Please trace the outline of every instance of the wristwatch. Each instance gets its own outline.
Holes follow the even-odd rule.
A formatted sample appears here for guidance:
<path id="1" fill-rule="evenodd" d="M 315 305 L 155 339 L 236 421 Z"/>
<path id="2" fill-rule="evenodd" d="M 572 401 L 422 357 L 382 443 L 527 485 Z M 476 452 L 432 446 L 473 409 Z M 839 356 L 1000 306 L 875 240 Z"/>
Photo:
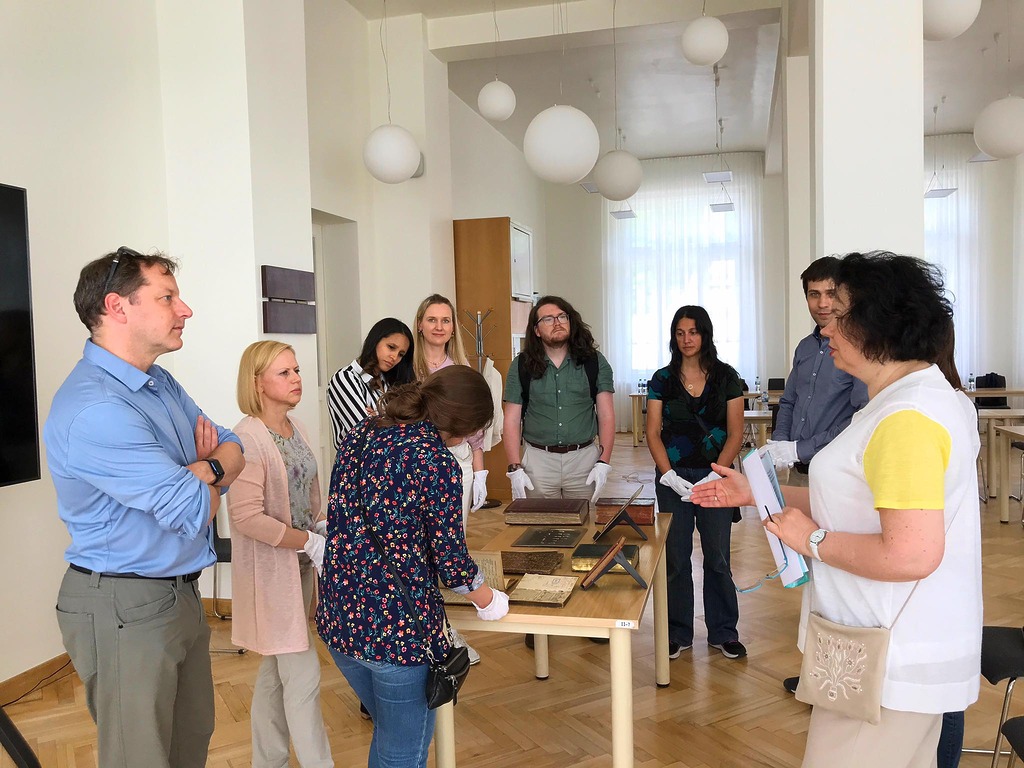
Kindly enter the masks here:
<path id="1" fill-rule="evenodd" d="M 823 561 L 819 553 L 819 545 L 825 538 L 828 532 L 822 529 L 817 529 L 810 534 L 808 541 L 812 556 L 819 561 Z"/>
<path id="2" fill-rule="evenodd" d="M 224 470 L 219 460 L 210 458 L 205 460 L 209 465 L 214 475 L 214 481 L 210 485 L 217 485 L 225 476 Z"/>
<path id="3" fill-rule="evenodd" d="M 507 472 L 509 474 L 519 470 L 523 468 L 521 463 L 514 463 L 508 465 Z"/>

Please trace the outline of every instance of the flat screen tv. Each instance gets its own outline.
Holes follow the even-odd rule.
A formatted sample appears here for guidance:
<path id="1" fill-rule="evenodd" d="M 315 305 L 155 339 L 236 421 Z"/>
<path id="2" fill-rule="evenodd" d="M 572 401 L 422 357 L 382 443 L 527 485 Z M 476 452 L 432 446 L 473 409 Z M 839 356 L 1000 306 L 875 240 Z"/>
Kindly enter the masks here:
<path id="1" fill-rule="evenodd" d="M 32 329 L 26 189 L 0 184 L 0 486 L 40 479 L 39 440 Z"/>

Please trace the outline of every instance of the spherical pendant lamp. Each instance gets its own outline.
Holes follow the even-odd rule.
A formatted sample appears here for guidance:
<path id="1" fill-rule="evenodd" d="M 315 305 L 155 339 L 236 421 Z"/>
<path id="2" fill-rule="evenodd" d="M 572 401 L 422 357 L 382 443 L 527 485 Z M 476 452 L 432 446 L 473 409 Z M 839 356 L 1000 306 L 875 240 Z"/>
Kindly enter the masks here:
<path id="1" fill-rule="evenodd" d="M 978 16 L 981 6 L 981 0 L 923 0 L 923 31 L 924 39 L 930 41 L 941 41 L 948 40 L 958 37 L 970 27 Z"/>
<path id="2" fill-rule="evenodd" d="M 991 103 L 983 109 L 976 120 L 974 127 L 974 139 L 979 149 L 994 158 L 1009 158 L 1024 153 L 1024 98 L 1009 96 Z"/>
<path id="3" fill-rule="evenodd" d="M 640 187 L 643 177 L 643 171 L 640 161 L 632 154 L 624 150 L 613 150 L 602 156 L 594 168 L 593 177 L 600 193 L 607 199 L 613 201 L 621 201 L 632 197 Z"/>
<path id="4" fill-rule="evenodd" d="M 556 105 L 541 112 L 530 122 L 524 137 L 523 150 L 527 164 L 537 176 L 552 183 L 569 184 L 578 182 L 591 171 L 598 157 L 600 146 L 598 131 L 590 118 L 580 110 L 566 105 Z"/>
<path id="5" fill-rule="evenodd" d="M 698 66 L 709 66 L 715 64 L 723 57 L 727 50 L 729 37 L 727 28 L 717 17 L 703 16 L 696 19 L 687 26 L 683 33 L 681 40 L 682 51 L 685 58 L 691 63 Z"/>
<path id="6" fill-rule="evenodd" d="M 413 136 L 404 128 L 390 123 L 378 127 L 371 132 L 364 143 L 363 154 L 364 165 L 373 177 L 382 182 L 392 184 L 400 183 L 409 180 L 415 173 L 419 167 L 421 155 L 420 150 Z"/>
<path id="7" fill-rule="evenodd" d="M 516 105 L 516 97 L 512 88 L 502 81 L 496 79 L 483 86 L 478 95 L 478 111 L 488 120 L 494 122 L 500 122 L 508 119 L 514 112 Z"/>

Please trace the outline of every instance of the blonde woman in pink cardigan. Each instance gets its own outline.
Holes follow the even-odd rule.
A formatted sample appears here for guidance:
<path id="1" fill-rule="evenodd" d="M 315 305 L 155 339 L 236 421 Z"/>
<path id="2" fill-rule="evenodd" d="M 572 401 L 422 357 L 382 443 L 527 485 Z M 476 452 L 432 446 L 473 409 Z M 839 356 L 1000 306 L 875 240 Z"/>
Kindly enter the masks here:
<path id="1" fill-rule="evenodd" d="M 328 768 L 334 765 L 323 721 L 319 697 L 320 667 L 308 620 L 316 575 L 322 568 L 327 518 L 322 509 L 316 461 L 303 425 L 288 414 L 302 398 L 302 382 L 293 347 L 277 341 L 260 341 L 245 349 L 239 367 L 237 394 L 239 408 L 248 415 L 234 428 L 245 449 L 245 467 L 231 487 L 229 502 L 232 540 L 232 642 L 264 656 L 257 676 L 250 710 L 253 748 L 252 768 L 280 768 L 288 765 L 290 738 L 302 768 Z"/>

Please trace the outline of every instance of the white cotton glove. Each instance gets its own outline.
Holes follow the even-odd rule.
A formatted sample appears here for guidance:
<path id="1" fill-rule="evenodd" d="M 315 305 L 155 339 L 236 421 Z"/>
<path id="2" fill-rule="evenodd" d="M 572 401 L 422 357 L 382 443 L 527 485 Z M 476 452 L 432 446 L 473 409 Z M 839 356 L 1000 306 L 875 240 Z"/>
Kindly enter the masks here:
<path id="1" fill-rule="evenodd" d="M 473 497 L 473 502 L 471 507 L 471 511 L 475 511 L 481 508 L 486 501 L 487 497 L 487 486 L 486 482 L 488 474 L 487 470 L 474 471 L 472 489 Z"/>
<path id="2" fill-rule="evenodd" d="M 486 621 L 495 621 L 504 617 L 509 612 L 509 600 L 507 594 L 498 590 L 492 589 L 492 600 L 487 606 L 483 608 L 475 606 L 477 613 L 479 619 Z"/>
<path id="3" fill-rule="evenodd" d="M 776 469 L 790 469 L 794 464 L 799 462 L 799 458 L 797 452 L 797 443 L 794 441 L 779 441 L 767 440 L 768 452 L 772 459 Z"/>
<path id="4" fill-rule="evenodd" d="M 693 487 L 693 484 L 679 477 L 675 471 L 670 469 L 667 473 L 663 474 L 659 482 L 663 485 L 671 489 L 678 494 L 683 501 L 688 501 Z"/>
<path id="5" fill-rule="evenodd" d="M 534 490 L 532 482 L 523 469 L 521 468 L 505 475 L 511 480 L 512 498 L 516 499 L 526 498 L 526 489 Z"/>
<path id="6" fill-rule="evenodd" d="M 318 534 L 322 536 L 326 537 L 327 529 L 327 522 L 326 518 L 316 522 L 314 525 L 313 531 Z"/>
<path id="7" fill-rule="evenodd" d="M 325 536 L 319 534 L 314 531 L 307 531 L 308 535 L 308 539 L 302 550 L 308 555 L 316 569 L 318 575 L 322 575 L 326 541 Z"/>
<path id="8" fill-rule="evenodd" d="M 692 485 L 695 487 L 709 482 L 717 480 L 724 479 L 717 472 L 711 471 L 704 477 Z"/>
<path id="9" fill-rule="evenodd" d="M 594 466 L 588 476 L 586 482 L 587 485 L 593 483 L 595 489 L 590 503 L 596 504 L 601 492 L 606 484 L 608 476 L 611 470 L 611 466 L 607 463 L 599 460 Z"/>

